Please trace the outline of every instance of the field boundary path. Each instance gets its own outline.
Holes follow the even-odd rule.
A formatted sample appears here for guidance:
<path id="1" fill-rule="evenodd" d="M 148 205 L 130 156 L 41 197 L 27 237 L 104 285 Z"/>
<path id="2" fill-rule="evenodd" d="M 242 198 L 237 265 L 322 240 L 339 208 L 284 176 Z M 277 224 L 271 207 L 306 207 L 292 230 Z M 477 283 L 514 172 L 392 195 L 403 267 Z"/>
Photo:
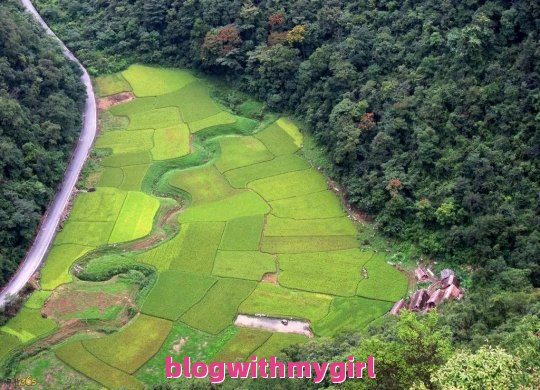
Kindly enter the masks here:
<path id="1" fill-rule="evenodd" d="M 43 217 L 36 236 L 21 265 L 10 281 L 0 293 L 0 306 L 4 305 L 7 297 L 18 293 L 25 285 L 38 268 L 45 257 L 52 242 L 61 219 L 93 143 L 97 130 L 97 114 L 96 105 L 92 83 L 87 71 L 73 54 L 48 26 L 41 17 L 30 0 L 20 0 L 23 6 L 39 23 L 45 30 L 47 34 L 52 36 L 59 42 L 66 57 L 78 64 L 83 73 L 81 80 L 85 85 L 87 96 L 83 113 L 83 122 L 82 131 L 69 163 L 63 179 L 54 198 Z"/>

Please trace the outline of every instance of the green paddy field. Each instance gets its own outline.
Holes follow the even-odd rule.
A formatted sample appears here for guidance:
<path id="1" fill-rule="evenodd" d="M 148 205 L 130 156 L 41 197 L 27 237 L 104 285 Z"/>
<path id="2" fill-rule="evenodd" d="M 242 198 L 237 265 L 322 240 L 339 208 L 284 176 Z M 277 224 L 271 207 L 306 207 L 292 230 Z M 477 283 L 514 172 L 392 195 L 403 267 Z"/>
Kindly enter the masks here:
<path id="1" fill-rule="evenodd" d="M 178 361 L 185 355 L 204 361 L 245 359 L 254 354 L 263 357 L 279 355 L 286 346 L 309 341 L 304 335 L 273 334 L 264 330 L 234 327 L 233 322 L 237 314 L 260 314 L 308 320 L 316 337 L 331 336 L 346 330 L 362 328 L 386 313 L 407 290 L 406 277 L 387 263 L 385 255 L 360 244 L 359 230 L 345 212 L 339 198 L 329 188 L 325 177 L 302 156 L 303 135 L 289 118 L 268 116 L 263 122 L 233 114 L 210 97 L 211 82 L 195 77 L 190 71 L 134 65 L 123 72 L 95 80 L 100 98 L 131 91 L 136 98 L 100 112 L 101 133 L 96 142 L 99 167 L 91 176 L 96 191 L 79 193 L 41 271 L 41 290 L 34 292 L 19 314 L 0 329 L 0 360 L 11 361 L 16 373 L 35 376 L 43 387 L 122 388 L 143 388 L 146 383 L 164 382 L 164 356 L 171 355 Z M 362 276 L 364 267 L 369 278 Z"/>

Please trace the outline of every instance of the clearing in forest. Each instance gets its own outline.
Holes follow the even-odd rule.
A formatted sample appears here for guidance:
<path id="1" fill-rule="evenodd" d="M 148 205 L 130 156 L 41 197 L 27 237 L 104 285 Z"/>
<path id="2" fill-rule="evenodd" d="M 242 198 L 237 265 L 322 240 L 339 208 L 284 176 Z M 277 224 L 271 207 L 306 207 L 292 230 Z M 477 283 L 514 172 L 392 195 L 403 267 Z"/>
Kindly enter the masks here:
<path id="1" fill-rule="evenodd" d="M 361 328 L 385 313 L 408 288 L 405 277 L 386 263 L 385 257 L 359 245 L 357 229 L 345 212 L 338 197 L 328 188 L 325 178 L 302 157 L 303 136 L 293 122 L 284 117 L 263 125 L 255 120 L 234 115 L 211 98 L 207 81 L 195 78 L 189 71 L 135 65 L 121 73 L 97 78 L 99 94 L 106 97 L 130 90 L 136 98 L 101 111 L 101 134 L 95 145 L 101 151 L 95 191 L 78 194 L 69 218 L 56 239 L 41 273 L 41 291 L 33 295 L 21 312 L 0 329 L 0 360 L 19 348 L 54 333 L 67 320 L 101 321 L 104 327 L 120 315 L 131 317 L 126 325 L 111 333 L 87 332 L 57 345 L 47 357 L 53 366 L 66 365 L 106 387 L 142 388 L 144 383 L 163 382 L 163 357 L 170 354 L 178 361 L 186 354 L 205 361 L 247 359 L 252 353 L 264 357 L 279 355 L 286 346 L 307 341 L 305 336 L 234 327 L 236 314 L 261 314 L 309 321 L 316 336 L 332 336 L 341 331 Z M 67 304 L 69 299 L 84 300 L 84 305 Z"/>

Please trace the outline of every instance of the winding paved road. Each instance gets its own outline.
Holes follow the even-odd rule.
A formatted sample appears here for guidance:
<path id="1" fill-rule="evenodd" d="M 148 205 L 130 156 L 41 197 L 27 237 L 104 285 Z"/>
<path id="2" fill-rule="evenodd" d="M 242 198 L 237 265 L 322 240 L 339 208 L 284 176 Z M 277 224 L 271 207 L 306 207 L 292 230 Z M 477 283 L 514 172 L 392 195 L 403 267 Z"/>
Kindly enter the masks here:
<path id="1" fill-rule="evenodd" d="M 49 206 L 42 220 L 36 236 L 24 260 L 11 280 L 0 293 L 0 307 L 4 304 L 8 295 L 17 294 L 25 285 L 43 261 L 54 238 L 57 228 L 79 176 L 93 143 L 97 129 L 97 112 L 92 83 L 88 73 L 82 65 L 46 24 L 32 4 L 30 0 L 20 0 L 26 10 L 32 14 L 50 36 L 54 36 L 59 42 L 66 56 L 79 65 L 83 72 L 81 79 L 86 88 L 87 96 L 84 109 L 82 132 L 70 161 L 63 180 L 53 201 Z"/>

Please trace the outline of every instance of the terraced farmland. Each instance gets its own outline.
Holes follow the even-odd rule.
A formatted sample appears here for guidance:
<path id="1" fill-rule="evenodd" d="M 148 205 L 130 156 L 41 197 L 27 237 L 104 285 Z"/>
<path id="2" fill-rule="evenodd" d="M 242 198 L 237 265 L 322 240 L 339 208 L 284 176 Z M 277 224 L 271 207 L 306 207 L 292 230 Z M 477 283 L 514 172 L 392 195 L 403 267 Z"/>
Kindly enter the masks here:
<path id="1" fill-rule="evenodd" d="M 283 117 L 265 127 L 254 120 L 233 115 L 209 96 L 210 85 L 187 71 L 135 65 L 121 73 L 97 79 L 102 97 L 131 90 L 137 98 L 114 106 L 101 113 L 102 133 L 95 145 L 102 152 L 95 191 L 80 193 L 62 230 L 58 235 L 41 272 L 41 291 L 34 294 L 18 315 L 0 329 L 0 361 L 10 355 L 13 350 L 30 347 L 36 341 L 51 347 L 54 353 L 47 355 L 52 367 L 66 365 L 107 388 L 142 388 L 144 384 L 164 381 L 163 358 L 170 353 L 178 359 L 187 354 L 205 361 L 247 359 L 252 353 L 262 356 L 279 355 L 284 346 L 307 341 L 305 335 L 275 334 L 261 329 L 239 328 L 232 324 L 238 312 L 308 320 L 316 336 L 331 336 L 343 330 L 363 327 L 384 314 L 407 289 L 406 278 L 385 262 L 385 257 L 359 245 L 356 227 L 345 212 L 338 197 L 329 189 L 325 178 L 302 157 L 303 136 L 293 122 Z M 76 332 L 67 332 L 76 315 L 88 322 L 76 325 Z M 69 297 L 86 297 L 80 306 L 70 307 Z"/>

